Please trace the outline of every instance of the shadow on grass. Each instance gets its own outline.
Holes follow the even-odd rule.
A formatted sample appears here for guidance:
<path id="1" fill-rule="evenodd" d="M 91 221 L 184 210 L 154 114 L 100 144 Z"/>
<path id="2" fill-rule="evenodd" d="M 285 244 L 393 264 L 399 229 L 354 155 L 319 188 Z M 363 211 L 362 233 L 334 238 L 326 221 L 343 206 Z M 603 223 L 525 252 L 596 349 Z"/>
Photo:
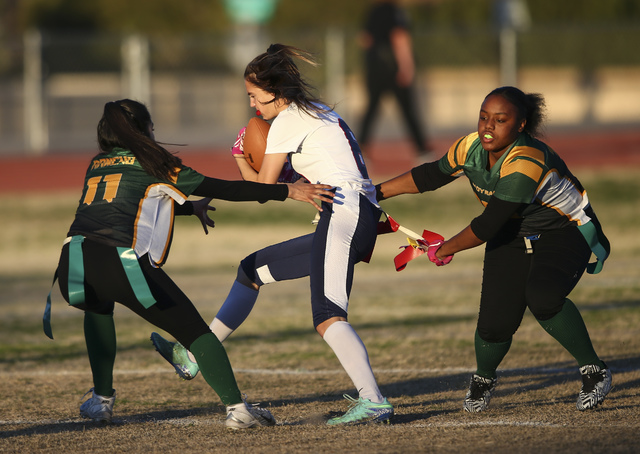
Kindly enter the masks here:
<path id="1" fill-rule="evenodd" d="M 578 370 L 566 362 L 555 362 L 543 367 L 522 368 L 499 371 L 499 377 L 505 381 L 496 389 L 495 397 L 501 399 L 500 410 L 507 410 L 522 406 L 547 407 L 560 403 L 573 406 L 580 381 Z M 461 406 L 469 379 L 470 373 L 455 373 L 397 381 L 381 386 L 381 392 L 393 402 L 407 396 L 424 397 L 422 402 L 397 405 L 393 425 L 408 424 L 438 416 L 454 415 L 462 412 Z M 90 431 L 107 427 L 118 427 L 135 424 L 156 423 L 168 423 L 175 420 L 210 416 L 216 420 L 212 423 L 222 425 L 224 421 L 224 411 L 220 405 L 198 408 L 162 410 L 114 418 L 113 423 L 106 425 L 80 420 L 64 420 L 57 422 L 27 423 L 15 422 L 16 426 L 30 425 L 12 430 L 5 425 L 0 433 L 0 439 L 24 436 Z M 288 426 L 309 425 L 323 425 L 328 418 L 343 414 L 348 406 L 341 396 L 353 392 L 351 388 L 333 394 L 314 395 L 285 399 L 277 399 L 270 402 L 270 408 L 280 408 L 292 405 L 319 403 L 335 403 L 340 410 L 296 421 L 280 423 Z M 640 386 L 640 378 L 616 382 L 616 373 L 640 371 L 640 356 L 610 360 L 609 365 L 613 373 L 614 387 L 607 399 L 610 403 L 597 411 L 607 411 L 632 407 L 628 402 L 621 401 L 615 405 L 617 392 L 632 392 L 635 396 Z M 548 400 L 537 398 L 527 400 L 526 393 L 564 384 L 568 382 L 576 382 L 576 392 Z M 430 408 L 426 411 L 416 411 L 426 405 Z M 453 392 L 451 398 L 441 395 Z M 518 402 L 514 404 L 516 394 Z"/>
<path id="2" fill-rule="evenodd" d="M 4 430 L 0 431 L 0 439 L 4 439 L 14 437 L 75 432 L 79 432 L 83 433 L 89 431 L 121 427 L 126 425 L 137 424 L 165 422 L 177 419 L 183 419 L 198 416 L 205 416 L 210 415 L 214 418 L 219 419 L 220 424 L 224 424 L 224 417 L 220 407 L 209 407 L 207 408 L 197 408 L 185 410 L 174 409 L 151 412 L 121 417 L 114 417 L 111 423 L 99 423 L 88 420 L 62 420 L 57 422 L 27 423 L 31 426 L 25 428 L 23 427 L 12 430 Z M 24 425 L 16 421 L 15 425 Z"/>
<path id="3" fill-rule="evenodd" d="M 425 396 L 425 402 L 402 404 L 393 420 L 393 424 L 406 424 L 436 416 L 454 414 L 462 411 L 462 402 L 466 393 L 471 373 L 454 373 L 449 374 L 403 380 L 385 384 L 380 387 L 383 395 L 390 399 L 391 403 L 396 399 L 408 396 L 416 397 Z M 499 383 L 494 395 L 498 398 L 506 398 L 521 394 L 564 384 L 568 382 L 575 382 L 576 391 L 559 400 L 570 405 L 574 404 L 581 381 L 578 368 L 566 362 L 557 362 L 541 367 L 521 368 L 498 371 L 498 378 L 504 379 L 503 383 Z M 613 375 L 613 386 L 611 394 L 606 398 L 610 401 L 615 401 L 615 392 L 632 391 L 637 394 L 640 389 L 640 378 L 616 382 L 616 373 L 640 371 L 640 356 L 637 357 L 621 358 L 609 361 L 608 365 Z M 354 394 L 354 389 L 347 389 L 332 395 L 310 396 L 300 398 L 276 400 L 270 403 L 274 408 L 298 403 L 323 402 L 335 402 L 345 408 L 340 412 L 331 412 L 327 417 L 338 416 L 346 411 L 347 407 L 340 396 L 344 394 Z M 520 397 L 517 405 L 509 402 L 509 399 L 504 399 L 503 409 L 526 405 L 535 406 L 558 404 L 558 396 L 546 401 L 538 399 L 527 401 Z M 431 407 L 426 413 L 406 412 L 416 407 L 424 407 L 425 403 Z M 442 393 L 449 393 L 453 391 L 455 396 L 443 398 Z"/>
<path id="4" fill-rule="evenodd" d="M 70 345 L 61 344 L 57 345 L 44 346 L 35 351 L 32 345 L 25 348 L 18 348 L 11 350 L 5 347 L 3 350 L 3 358 L 0 359 L 0 366 L 5 370 L 9 370 L 12 365 L 30 362 L 41 365 L 54 364 L 63 361 L 87 357 L 87 350 L 84 341 Z M 143 350 L 149 350 L 150 355 L 155 352 L 151 343 L 147 341 L 124 345 L 125 346 L 118 345 L 117 354 L 134 351 Z"/>
<path id="5" fill-rule="evenodd" d="M 413 316 L 402 318 L 363 323 L 354 322 L 353 326 L 356 331 L 373 330 L 384 328 L 397 328 L 423 326 L 423 327 L 440 326 L 457 323 L 472 321 L 476 319 L 476 314 L 471 315 L 442 315 L 433 316 L 429 315 L 419 316 Z M 279 340 L 312 335 L 314 338 L 318 335 L 310 324 L 308 328 L 300 329 L 293 329 L 289 328 L 257 334 L 244 334 L 234 335 L 230 338 L 230 342 L 238 341 L 271 340 Z"/>

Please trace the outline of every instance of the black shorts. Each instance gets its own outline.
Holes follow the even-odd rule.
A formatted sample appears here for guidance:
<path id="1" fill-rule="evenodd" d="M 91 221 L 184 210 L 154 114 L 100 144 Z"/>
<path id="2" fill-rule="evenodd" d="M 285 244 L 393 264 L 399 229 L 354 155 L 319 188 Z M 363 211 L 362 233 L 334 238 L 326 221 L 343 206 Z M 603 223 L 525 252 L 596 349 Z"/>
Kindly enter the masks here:
<path id="1" fill-rule="evenodd" d="M 85 302 L 75 305 L 79 309 L 105 315 L 112 314 L 115 302 L 124 305 L 153 325 L 168 332 L 187 348 L 200 336 L 210 332 L 209 327 L 189 299 L 161 268 L 153 268 L 146 254 L 138 260 L 143 274 L 156 301 L 151 307 L 145 308 L 138 300 L 129 282 L 116 248 L 87 239 L 82 242 L 85 285 Z M 58 269 L 59 284 L 62 295 L 68 301 L 69 244 L 65 244 L 61 254 Z"/>

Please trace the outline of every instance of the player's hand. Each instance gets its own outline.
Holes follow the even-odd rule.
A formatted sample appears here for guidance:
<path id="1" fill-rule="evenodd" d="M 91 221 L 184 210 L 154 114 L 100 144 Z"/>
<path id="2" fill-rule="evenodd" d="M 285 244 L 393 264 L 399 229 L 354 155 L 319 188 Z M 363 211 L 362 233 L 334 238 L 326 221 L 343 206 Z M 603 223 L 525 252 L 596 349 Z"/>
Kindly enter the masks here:
<path id="1" fill-rule="evenodd" d="M 196 216 L 199 218 L 203 227 L 205 234 L 208 234 L 208 226 L 214 229 L 215 225 L 213 220 L 208 216 L 208 211 L 216 211 L 215 207 L 209 205 L 212 199 L 213 198 L 203 198 L 196 201 L 192 201 L 193 208 L 195 217 Z"/>
<path id="2" fill-rule="evenodd" d="M 244 156 L 244 149 L 243 147 L 244 139 L 246 131 L 246 127 L 243 127 L 239 132 L 235 142 L 234 143 L 234 144 L 231 148 L 231 152 L 233 157 Z"/>
<path id="3" fill-rule="evenodd" d="M 313 184 L 305 183 L 303 177 L 294 183 L 287 183 L 289 191 L 288 198 L 312 204 L 318 211 L 322 211 L 321 206 L 313 199 L 318 199 L 325 202 L 333 203 L 334 192 L 330 190 L 334 187 L 329 185 L 321 184 Z"/>
<path id="4" fill-rule="evenodd" d="M 444 243 L 444 240 L 438 240 L 429 244 L 427 250 L 427 254 L 430 261 L 438 266 L 443 266 L 449 264 L 453 258 L 453 255 L 447 256 L 441 259 L 437 257 L 437 252 Z"/>

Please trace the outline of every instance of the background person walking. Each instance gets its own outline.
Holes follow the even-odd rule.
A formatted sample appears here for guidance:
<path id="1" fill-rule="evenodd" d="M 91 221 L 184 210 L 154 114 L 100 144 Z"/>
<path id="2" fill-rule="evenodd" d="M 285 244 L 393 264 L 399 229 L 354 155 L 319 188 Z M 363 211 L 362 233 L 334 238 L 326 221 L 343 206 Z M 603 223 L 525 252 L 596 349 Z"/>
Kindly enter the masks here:
<path id="1" fill-rule="evenodd" d="M 384 95 L 389 93 L 394 95 L 418 157 L 426 158 L 431 150 L 423 128 L 418 99 L 415 87 L 416 68 L 407 14 L 398 4 L 397 0 L 374 0 L 374 4 L 368 14 L 361 36 L 361 41 L 364 51 L 365 76 L 368 99 L 367 107 L 361 123 L 358 140 L 365 153 L 371 140 L 372 129 L 378 113 L 381 101 Z"/>

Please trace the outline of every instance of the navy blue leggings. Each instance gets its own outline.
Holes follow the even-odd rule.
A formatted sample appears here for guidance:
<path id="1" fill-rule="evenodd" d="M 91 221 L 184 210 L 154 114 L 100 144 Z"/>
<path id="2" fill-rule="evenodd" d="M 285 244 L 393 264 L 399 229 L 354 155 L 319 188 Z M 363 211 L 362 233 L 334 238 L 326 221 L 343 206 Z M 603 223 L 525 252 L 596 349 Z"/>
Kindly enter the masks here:
<path id="1" fill-rule="evenodd" d="M 366 258 L 374 248 L 377 235 L 377 223 L 382 212 L 359 193 L 351 194 L 359 203 L 357 212 L 351 211 L 336 203 L 332 207 L 325 203 L 315 232 L 310 234 L 264 248 L 246 257 L 241 263 L 242 270 L 248 279 L 259 286 L 276 282 L 310 276 L 311 299 L 314 327 L 333 317 L 347 317 L 348 299 L 352 287 L 354 267 L 356 263 Z"/>
<path id="2" fill-rule="evenodd" d="M 481 339 L 488 342 L 507 342 L 518 329 L 527 306 L 537 320 L 548 320 L 560 312 L 566 298 L 576 285 L 584 272 L 591 254 L 588 244 L 576 227 L 570 227 L 540 234 L 540 239 L 532 242 L 533 254 L 526 254 L 524 240 L 520 238 L 505 242 L 498 240 L 488 242 L 485 251 L 481 301 L 477 328 Z"/>

